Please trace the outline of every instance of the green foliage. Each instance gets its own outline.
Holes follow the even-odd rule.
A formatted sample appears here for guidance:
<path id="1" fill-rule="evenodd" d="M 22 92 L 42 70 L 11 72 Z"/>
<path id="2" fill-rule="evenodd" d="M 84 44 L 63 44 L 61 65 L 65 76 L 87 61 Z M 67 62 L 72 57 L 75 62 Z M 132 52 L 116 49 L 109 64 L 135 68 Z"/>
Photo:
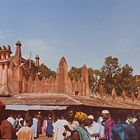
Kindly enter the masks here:
<path id="1" fill-rule="evenodd" d="M 37 68 L 34 63 L 33 60 L 28 59 L 24 65 L 25 66 L 21 67 L 22 75 L 26 78 L 24 79 L 28 80 L 30 76 L 34 79 L 33 80 L 35 79 L 37 71 Z"/>
<path id="2" fill-rule="evenodd" d="M 136 82 L 136 77 L 133 76 L 133 68 L 127 64 L 121 67 L 121 66 L 119 63 L 119 62 L 118 58 L 110 56 L 108 57 L 106 57 L 105 60 L 104 64 L 100 70 L 96 69 L 96 70 L 91 69 L 93 68 L 88 68 L 88 69 L 89 87 L 92 93 L 93 92 L 99 91 L 100 86 L 101 84 L 104 85 L 105 91 L 110 95 L 113 88 L 114 86 L 118 95 L 121 95 L 122 90 L 125 89 L 128 96 L 131 96 L 132 93 L 134 92 L 134 93 L 138 91 L 138 85 L 140 90 L 140 81 L 138 82 Z M 81 68 L 73 67 L 72 67 L 68 73 L 71 80 L 75 80 L 77 81 L 81 79 Z M 140 80 L 140 75 L 139 78 Z"/>
<path id="3" fill-rule="evenodd" d="M 137 92 L 138 88 L 138 82 L 136 81 L 136 77 L 133 76 L 133 68 L 127 64 L 121 67 L 121 65 L 119 63 L 118 58 L 110 56 L 108 57 L 106 57 L 105 60 L 104 64 L 101 69 L 100 72 L 100 79 L 98 81 L 99 85 L 100 83 L 104 83 L 104 86 L 108 94 L 110 94 L 114 86 L 115 88 L 117 93 L 119 96 L 124 88 L 126 91 L 128 96 L 131 96 L 131 94 Z M 140 82 L 139 85 L 140 87 Z"/>
<path id="4" fill-rule="evenodd" d="M 77 81 L 81 79 L 81 68 L 72 67 L 68 73 L 69 76 L 71 80 L 76 80 Z"/>
<path id="5" fill-rule="evenodd" d="M 94 70 L 92 68 L 88 68 L 88 73 L 89 83 L 89 87 L 91 90 L 92 91 L 93 91 L 95 87 L 94 82 L 95 84 L 94 74 Z"/>
<path id="6" fill-rule="evenodd" d="M 98 89 L 99 82 L 100 76 L 100 70 L 96 70 L 98 69 L 94 70 L 91 68 L 89 68 L 88 71 L 89 83 L 89 87 L 91 90 L 91 92 L 97 91 Z"/>
<path id="7" fill-rule="evenodd" d="M 116 85 L 116 83 L 115 85 L 116 79 L 117 79 L 119 74 L 120 74 L 121 70 L 120 66 L 119 65 L 118 58 L 114 57 L 114 58 L 111 56 L 107 57 L 106 56 L 104 64 L 101 69 L 101 80 L 104 80 L 105 85 L 104 85 L 108 94 L 111 94 L 112 88 L 117 86 Z"/>
<path id="8" fill-rule="evenodd" d="M 122 77 L 127 77 L 132 76 L 133 69 L 132 68 L 132 67 L 127 64 L 123 66 L 122 69 Z"/>
<path id="9" fill-rule="evenodd" d="M 120 95 L 123 89 L 125 89 L 127 94 L 127 96 L 131 96 L 132 93 L 140 92 L 140 80 L 137 79 L 140 79 L 140 75 L 133 76 L 133 68 L 127 64 L 121 67 L 121 66 L 119 63 L 118 58 L 110 56 L 108 57 L 106 57 L 105 60 L 104 64 L 100 70 L 96 69 L 96 70 L 91 69 L 93 68 L 88 68 L 89 87 L 90 87 L 92 93 L 93 92 L 99 91 L 99 88 L 102 83 L 103 85 L 108 94 L 111 94 L 113 87 L 115 87 L 117 94 Z M 39 76 L 44 79 L 46 79 L 50 77 L 50 76 L 55 77 L 56 77 L 56 72 L 48 68 L 45 64 L 41 64 L 38 69 L 38 70 L 40 74 Z M 81 66 L 80 68 L 74 67 L 72 67 L 68 73 L 69 76 L 71 80 L 75 80 L 77 81 L 81 79 Z"/>
<path id="10" fill-rule="evenodd" d="M 38 68 L 38 72 L 40 73 L 39 76 L 39 78 L 43 79 L 47 79 L 51 76 L 55 78 L 56 76 L 56 72 L 51 70 L 51 69 L 48 68 L 45 64 L 41 64 Z"/>
<path id="11" fill-rule="evenodd" d="M 96 90 L 97 87 L 100 74 L 100 71 L 98 70 L 93 70 L 92 68 L 88 68 L 88 72 L 89 84 L 89 88 L 90 88 L 92 92 Z M 71 80 L 76 80 L 77 81 L 81 79 L 81 72 L 82 68 L 72 67 L 69 72 L 68 74 Z"/>
<path id="12" fill-rule="evenodd" d="M 133 70 L 132 67 L 127 64 L 125 65 L 120 69 L 122 70 L 121 73 L 121 84 L 124 90 L 125 89 L 127 92 L 129 97 L 131 94 L 131 93 L 136 91 L 136 87 L 135 84 L 136 86 L 136 81 L 132 74 Z"/>

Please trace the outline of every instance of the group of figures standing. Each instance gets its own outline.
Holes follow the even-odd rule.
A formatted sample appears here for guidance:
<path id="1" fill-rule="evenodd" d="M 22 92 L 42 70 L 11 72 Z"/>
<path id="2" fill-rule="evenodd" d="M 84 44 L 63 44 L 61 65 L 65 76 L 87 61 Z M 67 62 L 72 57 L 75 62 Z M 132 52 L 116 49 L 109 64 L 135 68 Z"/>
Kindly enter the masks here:
<path id="1" fill-rule="evenodd" d="M 54 140 L 140 140 L 140 118 L 139 116 L 135 117 L 129 116 L 122 114 L 122 112 L 118 112 L 118 116 L 117 119 L 112 119 L 111 114 L 108 110 L 103 110 L 101 111 L 101 115 L 96 121 L 92 113 L 90 114 L 92 115 L 87 115 L 86 113 L 82 112 L 77 112 L 73 109 L 68 109 L 67 112 L 67 119 L 64 119 L 61 115 L 61 118 L 57 120 L 54 124 Z"/>
<path id="2" fill-rule="evenodd" d="M 10 139 L 27 140 L 33 140 L 37 138 L 41 135 L 44 135 L 46 140 L 47 140 L 47 137 L 52 137 L 53 140 L 140 140 L 140 119 L 139 115 L 135 117 L 130 117 L 130 115 L 127 119 L 126 116 L 121 112 L 120 111 L 116 120 L 111 117 L 111 113 L 107 110 L 102 110 L 99 118 L 95 120 L 94 113 L 87 114 L 84 112 L 80 112 L 80 110 L 76 110 L 72 107 L 68 107 L 65 112 L 65 113 L 60 114 L 62 113 L 60 111 L 58 118 L 54 120 L 52 115 L 48 113 L 48 117 L 43 119 L 41 112 L 37 112 L 39 113 L 35 115 L 28 113 L 27 112 L 24 118 L 22 118 L 19 114 L 16 119 L 12 116 L 6 117 L 5 114 L 5 106 L 2 104 L 0 104 L 0 139 L 5 139 L 12 140 Z"/>

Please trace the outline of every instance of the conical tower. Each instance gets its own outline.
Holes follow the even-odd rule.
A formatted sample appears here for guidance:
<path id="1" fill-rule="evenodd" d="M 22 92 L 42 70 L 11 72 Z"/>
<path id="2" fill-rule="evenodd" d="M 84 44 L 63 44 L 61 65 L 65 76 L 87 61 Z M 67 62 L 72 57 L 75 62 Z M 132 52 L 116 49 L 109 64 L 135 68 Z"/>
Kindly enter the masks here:
<path id="1" fill-rule="evenodd" d="M 88 70 L 85 64 L 82 66 L 82 70 L 81 77 L 82 75 L 81 80 L 81 94 L 82 96 L 86 96 L 89 95 L 89 83 L 88 74 Z"/>
<path id="2" fill-rule="evenodd" d="M 22 45 L 20 41 L 17 41 L 16 46 L 16 51 L 15 55 L 16 59 L 15 60 L 16 64 L 19 64 L 22 56 L 21 51 L 21 47 Z"/>
<path id="3" fill-rule="evenodd" d="M 57 92 L 60 93 L 67 93 L 68 91 L 68 68 L 66 60 L 64 57 L 62 57 L 59 63 L 58 69 L 57 82 Z"/>
<path id="4" fill-rule="evenodd" d="M 40 59 L 38 55 L 36 55 L 35 60 L 35 66 L 38 67 L 39 67 L 39 61 Z"/>

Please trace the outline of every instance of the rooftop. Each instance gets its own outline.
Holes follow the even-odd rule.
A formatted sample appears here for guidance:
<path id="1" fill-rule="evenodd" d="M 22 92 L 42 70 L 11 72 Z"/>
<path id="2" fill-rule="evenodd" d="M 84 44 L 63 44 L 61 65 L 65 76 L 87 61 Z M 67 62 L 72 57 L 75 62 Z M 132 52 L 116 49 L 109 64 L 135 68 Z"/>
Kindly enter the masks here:
<path id="1" fill-rule="evenodd" d="M 108 98 L 92 97 L 80 96 L 63 94 L 49 93 L 20 93 L 22 94 L 15 95 L 11 97 L 0 97 L 0 100 L 3 102 L 7 105 L 24 105 L 37 106 L 35 105 L 42 106 L 70 106 L 72 105 L 77 106 L 81 105 L 85 106 L 98 107 L 115 108 L 126 109 L 140 109 L 140 102 L 136 101 L 138 102 L 127 101 L 119 100 L 118 99 L 114 100 Z"/>

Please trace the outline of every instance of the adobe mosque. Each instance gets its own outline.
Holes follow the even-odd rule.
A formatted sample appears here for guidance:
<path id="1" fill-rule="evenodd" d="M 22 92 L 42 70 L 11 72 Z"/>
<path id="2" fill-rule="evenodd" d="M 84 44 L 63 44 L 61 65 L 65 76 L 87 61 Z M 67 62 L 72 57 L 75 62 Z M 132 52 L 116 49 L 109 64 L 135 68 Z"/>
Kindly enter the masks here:
<path id="1" fill-rule="evenodd" d="M 56 78 L 50 77 L 49 79 L 45 79 L 39 80 L 38 75 L 39 60 L 39 56 L 36 56 L 34 61 L 27 59 L 23 58 L 22 55 L 21 47 L 22 45 L 20 41 L 19 40 L 16 44 L 16 50 L 15 55 L 10 55 L 12 54 L 10 46 L 4 46 L 0 47 L 0 96 L 12 96 L 16 94 L 25 93 L 61 93 L 71 95 L 79 94 L 77 95 L 85 96 L 89 95 L 89 91 L 88 74 L 87 67 L 83 64 L 81 76 L 81 80 L 77 81 L 73 80 L 72 81 L 68 75 L 68 66 L 65 58 L 63 56 L 61 59 L 58 66 L 58 69 Z M 28 72 L 30 76 L 28 80 L 25 77 L 25 73 L 26 73 Z"/>

